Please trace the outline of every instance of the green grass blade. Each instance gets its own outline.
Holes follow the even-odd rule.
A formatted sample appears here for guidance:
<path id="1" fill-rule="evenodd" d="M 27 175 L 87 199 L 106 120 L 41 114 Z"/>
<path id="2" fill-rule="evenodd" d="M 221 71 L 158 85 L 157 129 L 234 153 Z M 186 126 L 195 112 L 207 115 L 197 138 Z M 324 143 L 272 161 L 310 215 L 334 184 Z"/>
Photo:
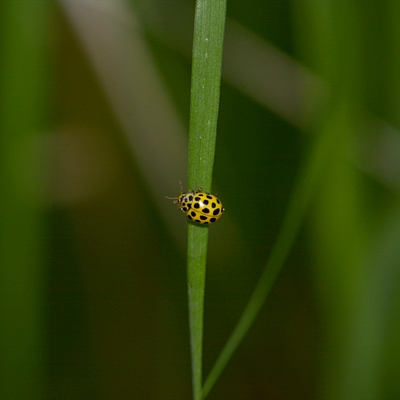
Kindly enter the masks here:
<path id="1" fill-rule="evenodd" d="M 211 191 L 212 175 L 214 160 L 220 88 L 222 54 L 226 12 L 226 0 L 197 0 L 196 5 L 194 31 L 192 77 L 189 140 L 189 161 L 188 170 L 189 187 L 195 189 L 201 186 L 207 191 Z M 202 350 L 204 295 L 208 232 L 208 227 L 194 225 L 190 223 L 188 229 L 188 280 L 189 310 L 191 345 L 193 396 L 195 400 L 201 400 L 202 370 Z"/>
<path id="2" fill-rule="evenodd" d="M 288 255 L 296 237 L 308 208 L 315 188 L 322 174 L 331 146 L 331 142 L 334 137 L 329 129 L 329 123 L 328 127 L 325 131 L 318 139 L 305 167 L 300 175 L 278 237 L 269 259 L 251 297 L 246 306 L 244 311 L 232 333 L 222 350 L 206 380 L 203 389 L 203 399 L 207 396 L 224 369 L 255 320 L 273 285 Z"/>
<path id="3" fill-rule="evenodd" d="M 40 199 L 40 172 L 39 132 L 43 130 L 44 108 L 46 101 L 44 90 L 45 75 L 47 67 L 44 55 L 46 36 L 48 2 L 20 2 L 9 1 L 1 3 L 2 30 L 0 76 L 0 216 L 0 395 L 1 399 L 44 399 L 44 382 L 43 333 L 44 325 L 43 279 L 44 235 Z"/>
<path id="4" fill-rule="evenodd" d="M 211 191 L 212 176 L 215 148 L 220 88 L 223 42 L 226 12 L 226 0 L 198 0 L 196 4 L 194 35 L 191 95 L 189 138 L 189 188 L 196 188 L 201 185 L 205 191 Z"/>

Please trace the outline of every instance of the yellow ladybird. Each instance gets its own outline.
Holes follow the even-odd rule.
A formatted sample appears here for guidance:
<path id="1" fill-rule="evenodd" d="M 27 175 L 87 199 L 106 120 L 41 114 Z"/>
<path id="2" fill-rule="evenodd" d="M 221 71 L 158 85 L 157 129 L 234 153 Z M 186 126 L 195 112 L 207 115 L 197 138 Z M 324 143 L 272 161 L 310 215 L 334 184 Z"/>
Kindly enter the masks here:
<path id="1" fill-rule="evenodd" d="M 178 204 L 181 211 L 185 213 L 188 218 L 193 221 L 204 225 L 216 222 L 221 216 L 224 211 L 224 208 L 220 200 L 214 195 L 203 192 L 201 186 L 196 192 L 193 190 L 189 190 L 188 193 L 182 193 L 182 185 L 181 188 L 181 192 L 179 196 L 174 198 L 168 198 L 174 200 L 174 204 Z"/>

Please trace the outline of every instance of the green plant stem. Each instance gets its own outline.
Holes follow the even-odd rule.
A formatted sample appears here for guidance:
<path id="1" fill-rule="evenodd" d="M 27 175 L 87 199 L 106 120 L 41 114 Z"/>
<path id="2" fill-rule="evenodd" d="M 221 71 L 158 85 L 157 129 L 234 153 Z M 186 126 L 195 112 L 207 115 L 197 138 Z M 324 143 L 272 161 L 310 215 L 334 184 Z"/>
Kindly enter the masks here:
<path id="1" fill-rule="evenodd" d="M 196 190 L 201 185 L 205 191 L 211 191 L 212 175 L 214 160 L 220 87 L 223 42 L 226 13 L 226 0 L 197 0 L 196 5 L 194 28 L 192 76 L 189 139 L 189 160 L 188 167 L 189 187 Z M 196 225 L 189 222 L 188 233 L 188 255 L 187 259 L 188 291 L 191 346 L 193 395 L 194 400 L 200 400 L 202 395 L 202 350 L 204 295 L 208 232 L 208 227 Z"/>

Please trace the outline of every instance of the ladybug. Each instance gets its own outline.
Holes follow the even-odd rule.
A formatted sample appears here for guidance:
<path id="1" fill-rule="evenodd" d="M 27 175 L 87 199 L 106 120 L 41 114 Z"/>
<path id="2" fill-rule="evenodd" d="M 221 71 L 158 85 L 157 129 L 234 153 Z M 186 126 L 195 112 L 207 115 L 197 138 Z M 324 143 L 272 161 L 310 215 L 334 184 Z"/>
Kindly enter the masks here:
<path id="1" fill-rule="evenodd" d="M 193 190 L 189 190 L 188 193 L 182 193 L 182 187 L 181 182 L 179 182 L 181 186 L 181 192 L 179 196 L 174 198 L 165 197 L 169 199 L 174 200 L 173 204 L 177 204 L 181 211 L 185 213 L 188 219 L 203 225 L 211 224 L 217 221 L 225 210 L 220 200 L 214 195 L 203 192 L 201 186 L 196 192 Z"/>

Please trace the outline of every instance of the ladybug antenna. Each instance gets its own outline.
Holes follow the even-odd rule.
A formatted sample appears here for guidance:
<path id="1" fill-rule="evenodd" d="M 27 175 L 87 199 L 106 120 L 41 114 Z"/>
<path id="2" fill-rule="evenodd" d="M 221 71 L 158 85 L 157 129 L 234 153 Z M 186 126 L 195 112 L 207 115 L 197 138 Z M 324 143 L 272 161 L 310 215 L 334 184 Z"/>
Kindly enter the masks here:
<path id="1" fill-rule="evenodd" d="M 175 203 L 179 202 L 177 201 L 179 196 L 175 197 L 171 197 L 165 196 L 165 198 L 172 200 L 174 200 L 174 204 Z M 183 188 L 182 183 L 180 180 L 178 181 L 180 185 L 180 196 L 183 192 Z"/>

